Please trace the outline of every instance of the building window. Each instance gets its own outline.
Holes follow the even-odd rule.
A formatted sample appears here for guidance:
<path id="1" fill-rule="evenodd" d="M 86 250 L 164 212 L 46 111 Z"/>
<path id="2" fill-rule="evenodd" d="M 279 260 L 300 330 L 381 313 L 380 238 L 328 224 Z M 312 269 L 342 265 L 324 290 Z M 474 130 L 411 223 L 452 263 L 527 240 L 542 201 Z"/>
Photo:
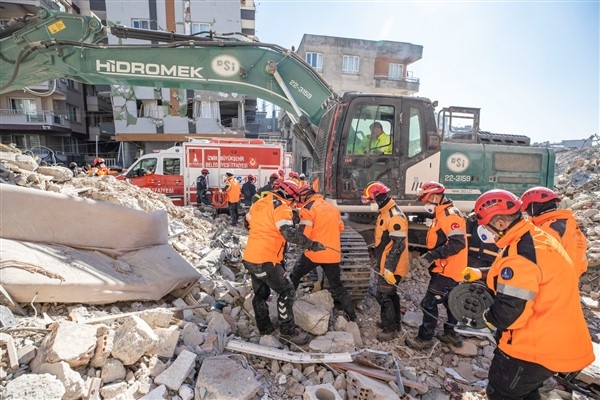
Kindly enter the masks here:
<path id="1" fill-rule="evenodd" d="M 211 24 L 207 23 L 192 23 L 191 32 L 191 34 L 200 34 L 198 33 L 208 34 L 211 30 Z"/>
<path id="2" fill-rule="evenodd" d="M 144 19 L 132 19 L 131 21 L 132 25 L 130 25 L 134 28 L 145 29 L 150 29 L 150 20 Z"/>
<path id="3" fill-rule="evenodd" d="M 389 66 L 388 79 L 393 80 L 401 80 L 403 77 L 403 65 L 401 64 L 390 63 Z"/>
<path id="4" fill-rule="evenodd" d="M 359 71 L 359 57 L 357 56 L 344 55 L 343 58 L 342 73 L 358 75 Z"/>
<path id="5" fill-rule="evenodd" d="M 76 122 L 80 122 L 80 110 L 78 106 L 67 104 L 67 114 L 68 120 Z"/>
<path id="6" fill-rule="evenodd" d="M 14 114 L 23 114 L 32 115 L 37 113 L 37 107 L 35 99 L 20 98 L 14 98 L 10 100 L 11 109 Z"/>
<path id="7" fill-rule="evenodd" d="M 323 53 L 307 52 L 306 55 L 306 62 L 310 65 L 318 72 L 322 72 L 323 70 Z"/>

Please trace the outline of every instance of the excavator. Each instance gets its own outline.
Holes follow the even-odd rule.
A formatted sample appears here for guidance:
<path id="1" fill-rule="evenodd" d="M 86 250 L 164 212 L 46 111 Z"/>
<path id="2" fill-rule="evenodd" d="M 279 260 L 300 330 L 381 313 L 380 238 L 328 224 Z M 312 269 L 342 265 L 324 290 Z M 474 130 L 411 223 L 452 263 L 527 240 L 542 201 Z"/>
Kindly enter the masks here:
<path id="1" fill-rule="evenodd" d="M 470 212 L 478 195 L 490 189 L 503 188 L 519 194 L 532 186 L 553 186 L 555 156 L 551 149 L 531 146 L 528 136 L 486 133 L 479 129 L 479 108 L 449 107 L 436 112 L 437 103 L 423 97 L 347 92 L 342 95 L 336 93 L 321 76 L 296 53 L 276 45 L 222 35 L 203 37 L 117 26 L 105 27 L 97 17 L 42 10 L 36 14 L 11 20 L 0 34 L 0 94 L 60 78 L 66 78 L 84 83 L 233 92 L 263 99 L 282 108 L 293 123 L 293 132 L 305 145 L 313 157 L 312 182 L 318 182 L 318 190 L 358 227 L 371 220 L 377 212 L 376 205 L 363 205 L 360 200 L 362 190 L 369 181 L 380 181 L 389 187 L 394 198 L 413 223 L 425 222 L 425 213 L 415 194 L 424 182 L 433 180 L 444 183 L 447 193 L 463 211 Z M 367 289 L 365 276 L 361 274 L 369 263 L 364 238 L 370 243 L 368 228 L 359 235 L 349 227 L 343 239 L 345 281 L 354 297 L 361 297 Z M 370 126 L 377 122 L 389 139 L 385 149 L 369 149 Z M 106 44 L 109 35 L 149 42 L 144 44 Z M 422 242 L 422 230 L 414 229 L 411 234 L 415 243 Z M 357 289 L 353 291 L 349 280 L 355 281 Z"/>

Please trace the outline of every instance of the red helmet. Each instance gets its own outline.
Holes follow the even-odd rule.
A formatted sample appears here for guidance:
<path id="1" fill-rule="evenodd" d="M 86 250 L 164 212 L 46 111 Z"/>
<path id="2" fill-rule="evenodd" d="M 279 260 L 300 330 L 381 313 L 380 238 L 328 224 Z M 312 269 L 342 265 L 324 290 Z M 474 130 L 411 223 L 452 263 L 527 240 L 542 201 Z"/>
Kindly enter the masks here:
<path id="1" fill-rule="evenodd" d="M 500 189 L 494 189 L 484 193 L 477 199 L 474 209 L 477 219 L 479 225 L 487 225 L 494 216 L 499 215 L 511 215 L 516 213 L 521 210 L 522 202 L 516 195 L 508 191 Z"/>
<path id="2" fill-rule="evenodd" d="M 275 190 L 279 188 L 280 184 L 284 181 L 282 180 L 284 179 L 278 178 L 274 180 L 272 184 L 272 188 Z"/>
<path id="3" fill-rule="evenodd" d="M 279 185 L 277 189 L 277 193 L 285 199 L 292 200 L 297 199 L 298 195 L 298 186 L 293 181 L 289 180 L 283 180 Z"/>
<path id="4" fill-rule="evenodd" d="M 386 194 L 391 190 L 387 186 L 382 183 L 378 181 L 374 181 L 369 183 L 365 188 L 361 197 L 361 201 L 365 204 L 368 204 L 375 200 L 376 197 L 381 194 Z"/>
<path id="5" fill-rule="evenodd" d="M 429 197 L 433 194 L 440 194 L 444 193 L 445 189 L 444 185 L 438 182 L 434 181 L 430 181 L 423 184 L 421 188 L 417 191 L 418 200 L 424 203 L 428 201 Z"/>
<path id="6" fill-rule="evenodd" d="M 302 197 L 303 198 L 307 198 L 315 194 L 316 193 L 312 186 L 310 185 L 306 185 L 302 187 L 301 187 L 298 192 L 298 197 L 297 201 L 301 202 Z"/>
<path id="7" fill-rule="evenodd" d="M 105 160 L 102 158 L 99 157 L 95 158 L 93 163 L 95 167 L 97 165 L 98 165 L 102 163 L 105 163 Z"/>
<path id="8" fill-rule="evenodd" d="M 551 201 L 560 202 L 560 197 L 552 190 L 548 188 L 539 186 L 531 188 L 524 192 L 521 197 L 522 205 L 522 211 L 524 211 L 528 208 L 531 203 L 546 203 Z"/>
<path id="9" fill-rule="evenodd" d="M 297 172 L 293 171 L 289 172 L 289 178 L 298 178 L 298 176 L 299 176 Z"/>
<path id="10" fill-rule="evenodd" d="M 247 178 L 249 180 L 247 181 L 252 181 L 252 183 L 255 179 L 255 176 L 253 174 L 249 174 Z"/>
<path id="11" fill-rule="evenodd" d="M 278 170 L 278 173 L 280 177 L 284 177 L 285 173 L 283 169 L 279 169 L 281 170 Z"/>
<path id="12" fill-rule="evenodd" d="M 209 174 L 209 173 L 208 169 L 202 169 L 201 172 L 203 174 Z"/>
<path id="13" fill-rule="evenodd" d="M 273 173 L 270 175 L 270 179 L 280 179 L 280 175 L 277 173 Z"/>

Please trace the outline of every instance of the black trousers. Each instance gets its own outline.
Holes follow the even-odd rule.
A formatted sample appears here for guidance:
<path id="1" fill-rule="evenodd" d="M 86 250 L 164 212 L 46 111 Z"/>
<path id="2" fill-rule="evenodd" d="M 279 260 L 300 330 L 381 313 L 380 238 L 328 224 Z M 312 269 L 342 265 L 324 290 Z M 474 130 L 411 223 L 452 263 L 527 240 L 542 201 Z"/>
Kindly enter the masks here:
<path id="1" fill-rule="evenodd" d="M 390 284 L 382 277 L 378 275 L 376 300 L 380 306 L 380 317 L 383 331 L 399 331 L 401 327 L 401 317 L 400 298 L 396 290 L 396 286 Z M 402 277 L 395 275 L 397 283 Z"/>
<path id="2" fill-rule="evenodd" d="M 501 350 L 496 348 L 494 354 L 489 370 L 488 375 L 489 382 L 485 392 L 490 400 L 503 400 L 516 399 L 537 400 L 541 398 L 538 389 L 543 385 L 544 381 L 556 374 L 539 364 L 517 359 L 509 356 Z"/>
<path id="3" fill-rule="evenodd" d="M 231 218 L 231 224 L 235 226 L 238 222 L 239 216 L 238 210 L 239 202 L 229 202 L 229 210 Z"/>
<path id="4" fill-rule="evenodd" d="M 278 294 L 277 308 L 278 312 L 278 320 L 280 332 L 285 335 L 292 335 L 296 331 L 292 307 L 293 305 L 295 292 L 292 283 L 284 275 L 284 271 L 282 267 L 273 263 L 255 264 L 243 261 L 244 266 L 251 274 L 251 281 L 254 294 L 253 305 L 256 323 L 260 333 L 263 334 L 271 333 L 274 329 L 270 317 L 267 302 L 272 289 Z"/>
<path id="5" fill-rule="evenodd" d="M 320 265 L 321 266 L 330 286 L 330 292 L 334 301 L 347 315 L 350 320 L 356 320 L 356 315 L 353 302 L 348 293 L 341 280 L 341 271 L 339 263 L 329 263 L 317 264 L 312 261 L 303 254 L 292 270 L 289 276 L 295 290 L 298 288 L 301 278 Z"/>
<path id="6" fill-rule="evenodd" d="M 446 310 L 448 318 L 444 325 L 444 332 L 454 332 L 454 327 L 458 321 L 451 313 L 448 306 L 448 295 L 451 290 L 459 284 L 452 279 L 436 273 L 432 272 L 427 291 L 420 304 L 424 314 L 422 323 L 418 331 L 418 337 L 425 340 L 429 340 L 433 338 L 438 320 L 438 305 L 442 303 Z"/>

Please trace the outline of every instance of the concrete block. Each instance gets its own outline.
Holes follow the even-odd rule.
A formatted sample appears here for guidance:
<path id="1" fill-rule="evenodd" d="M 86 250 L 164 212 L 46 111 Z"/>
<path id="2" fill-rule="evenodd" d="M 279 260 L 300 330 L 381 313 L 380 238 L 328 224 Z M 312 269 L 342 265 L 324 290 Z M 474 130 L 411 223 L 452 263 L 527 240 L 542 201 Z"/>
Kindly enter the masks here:
<path id="1" fill-rule="evenodd" d="M 342 398 L 333 386 L 333 385 L 329 384 L 316 385 L 312 386 L 306 386 L 305 391 L 303 395 L 303 400 L 343 400 Z"/>
<path id="2" fill-rule="evenodd" d="M 195 366 L 196 354 L 184 349 L 179 355 L 172 365 L 155 378 L 154 382 L 158 385 L 164 385 L 172 390 L 177 391 L 185 379 Z"/>

